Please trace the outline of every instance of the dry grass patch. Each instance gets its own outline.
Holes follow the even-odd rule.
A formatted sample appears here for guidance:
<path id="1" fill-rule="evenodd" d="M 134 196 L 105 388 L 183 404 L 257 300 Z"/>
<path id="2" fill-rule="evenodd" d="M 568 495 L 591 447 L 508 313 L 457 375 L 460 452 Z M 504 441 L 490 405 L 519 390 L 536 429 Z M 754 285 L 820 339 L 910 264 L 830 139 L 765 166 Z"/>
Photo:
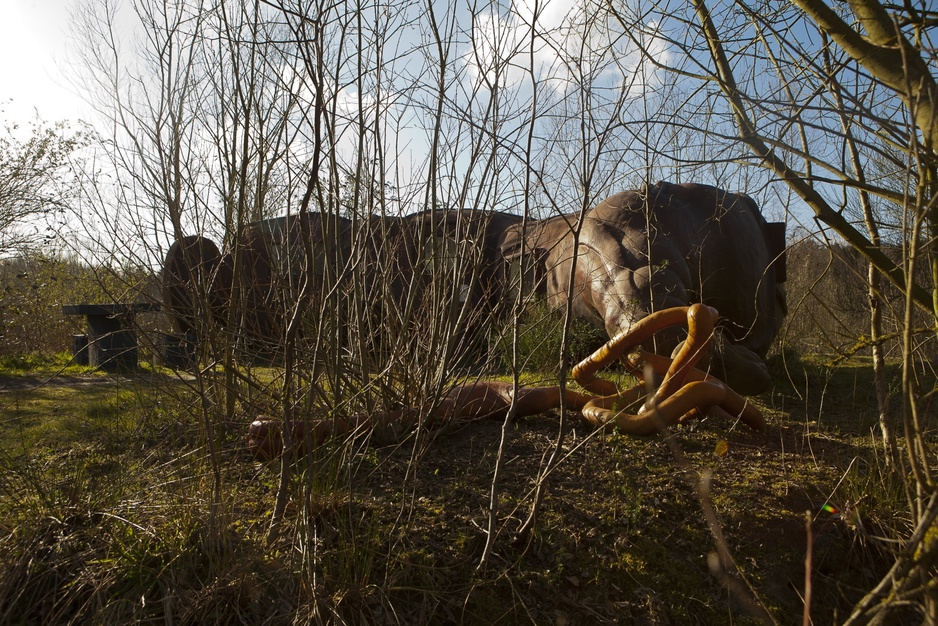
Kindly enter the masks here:
<path id="1" fill-rule="evenodd" d="M 520 541 L 517 532 L 528 512 L 539 468 L 556 439 L 560 415 L 551 413 L 520 421 L 511 428 L 498 495 L 495 552 L 485 568 L 477 569 L 485 543 L 492 475 L 502 424 L 484 421 L 436 438 L 378 447 L 362 440 L 329 442 L 295 467 L 284 530 L 274 545 L 264 543 L 279 475 L 279 462 L 253 462 L 242 444 L 245 424 L 216 422 L 221 488 L 213 507 L 212 473 L 196 397 L 190 386 L 164 378 L 78 380 L 0 393 L 8 436 L 0 452 L 0 622 L 44 622 L 303 623 L 439 624 L 755 623 L 740 601 L 711 575 L 707 561 L 714 544 L 699 503 L 698 476 L 709 474 L 709 495 L 738 568 L 753 592 L 781 623 L 800 623 L 806 544 L 805 511 L 814 517 L 815 598 L 812 614 L 817 624 L 837 622 L 890 565 L 890 546 L 878 538 L 902 523 L 897 488 L 880 465 L 863 394 L 869 393 L 864 368 L 797 363 L 799 375 L 778 375 L 775 389 L 764 397 L 771 427 L 763 435 L 715 419 L 676 428 L 673 435 L 686 462 L 677 460 L 663 438 L 640 439 L 591 431 L 571 417 L 563 442 L 565 458 L 550 477 L 535 535 Z M 841 516 L 820 511 L 825 501 L 839 508 Z"/>

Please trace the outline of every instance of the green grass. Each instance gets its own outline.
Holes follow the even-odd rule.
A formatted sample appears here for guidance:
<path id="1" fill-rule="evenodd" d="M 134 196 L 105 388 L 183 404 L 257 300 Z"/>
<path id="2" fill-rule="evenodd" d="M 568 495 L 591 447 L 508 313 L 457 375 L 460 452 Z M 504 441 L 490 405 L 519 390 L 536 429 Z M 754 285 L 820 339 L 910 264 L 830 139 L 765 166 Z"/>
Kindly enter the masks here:
<path id="1" fill-rule="evenodd" d="M 0 623 L 235 623 L 574 624 L 622 623 L 743 624 L 757 623 L 708 571 L 708 554 L 714 549 L 693 477 L 706 470 L 711 476 L 708 493 L 737 564 L 756 595 L 782 624 L 800 623 L 805 548 L 805 510 L 815 515 L 815 623 L 836 623 L 891 564 L 889 546 L 876 538 L 909 530 L 901 486 L 883 467 L 869 428 L 875 425 L 869 370 L 863 362 L 828 367 L 821 359 L 774 361 L 775 387 L 762 398 L 771 424 L 763 435 L 714 419 L 674 429 L 686 466 L 676 460 L 665 441 L 594 432 L 571 418 L 564 441 L 565 459 L 550 477 L 535 534 L 519 544 L 516 532 L 528 512 L 538 471 L 557 438 L 558 415 L 549 414 L 522 420 L 511 428 L 500 486 L 495 548 L 486 568 L 477 569 L 485 543 L 489 495 L 501 424 L 483 421 L 436 439 L 375 447 L 360 441 L 330 442 L 296 465 L 281 536 L 272 546 L 265 543 L 279 477 L 279 462 L 254 463 L 244 449 L 243 434 L 254 413 L 245 403 L 232 421 L 220 413 L 223 402 L 211 403 L 222 483 L 213 515 L 212 476 L 198 397 L 189 383 L 149 371 L 136 378 L 113 378 L 67 369 L 59 380 L 41 385 L 43 367 L 3 370 L 0 415 L 6 435 L 0 445 Z M 850 514 L 837 517 L 819 511 L 825 501 Z"/>
<path id="2" fill-rule="evenodd" d="M 34 353 L 19 355 L 5 354 L 0 356 L 0 375 L 14 375 L 28 373 L 35 375 L 55 373 L 69 366 L 71 359 L 70 353 L 65 352 L 50 354 L 44 354 Z M 72 371 L 91 371 L 90 368 L 79 368 L 72 365 Z"/>

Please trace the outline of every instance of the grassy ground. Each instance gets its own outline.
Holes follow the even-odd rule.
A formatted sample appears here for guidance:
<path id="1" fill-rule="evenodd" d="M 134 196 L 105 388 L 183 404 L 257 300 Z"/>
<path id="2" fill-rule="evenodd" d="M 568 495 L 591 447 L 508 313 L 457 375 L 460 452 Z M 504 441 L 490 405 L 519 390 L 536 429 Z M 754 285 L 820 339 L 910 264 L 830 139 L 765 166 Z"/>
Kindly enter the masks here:
<path id="1" fill-rule="evenodd" d="M 133 378 L 112 378 L 47 362 L 0 368 L 0 418 L 5 434 L 0 443 L 0 623 L 188 623 L 515 624 L 755 624 L 744 597 L 751 594 L 782 624 L 802 623 L 807 511 L 812 519 L 814 575 L 812 616 L 816 625 L 838 622 L 891 564 L 885 542 L 875 539 L 905 527 L 905 501 L 878 466 L 875 402 L 867 364 L 856 362 L 829 368 L 820 363 L 776 359 L 774 388 L 759 399 L 769 416 L 770 428 L 760 434 L 712 418 L 674 430 L 679 457 L 663 438 L 642 439 L 594 432 L 571 418 L 563 440 L 564 460 L 549 478 L 535 534 L 521 541 L 516 534 L 529 509 L 536 478 L 558 435 L 559 415 L 547 413 L 513 425 L 498 493 L 499 512 L 494 551 L 485 568 L 478 568 L 486 538 L 487 514 L 501 423 L 483 421 L 433 440 L 378 446 L 362 441 L 329 443 L 297 467 L 284 530 L 272 546 L 265 543 L 280 465 L 253 461 L 243 445 L 249 410 L 232 423 L 217 422 L 221 486 L 213 507 L 213 476 L 200 419 L 202 404 L 190 381 L 150 371 Z M 715 543 L 701 508 L 701 490 L 712 504 L 747 593 L 729 593 L 707 567 Z M 821 511 L 825 502 L 840 513 Z"/>

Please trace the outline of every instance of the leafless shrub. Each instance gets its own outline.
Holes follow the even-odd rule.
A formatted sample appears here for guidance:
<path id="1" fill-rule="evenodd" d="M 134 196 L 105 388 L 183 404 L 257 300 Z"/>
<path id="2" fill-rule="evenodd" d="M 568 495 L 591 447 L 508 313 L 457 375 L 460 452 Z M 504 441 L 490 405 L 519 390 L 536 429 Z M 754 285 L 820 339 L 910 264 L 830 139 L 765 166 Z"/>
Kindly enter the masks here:
<path id="1" fill-rule="evenodd" d="M 789 307 L 779 344 L 803 354 L 827 355 L 832 358 L 847 355 L 870 356 L 872 345 L 867 329 L 869 302 L 866 261 L 852 247 L 830 243 L 821 243 L 810 237 L 793 242 L 787 250 L 788 281 L 786 285 Z M 879 296 L 884 309 L 881 341 L 885 354 L 891 359 L 898 358 L 901 352 L 904 317 L 904 294 L 892 284 L 883 284 Z M 913 324 L 918 335 L 923 356 L 935 354 L 934 336 L 929 327 L 928 314 L 916 310 L 913 314 Z M 896 263 L 901 263 L 902 249 L 884 246 L 885 253 Z M 923 286 L 931 283 L 927 273 L 920 268 L 918 279 Z"/>
<path id="2" fill-rule="evenodd" d="M 101 168 L 85 174 L 74 211 L 81 223 L 65 233 L 86 266 L 108 268 L 124 260 L 153 273 L 173 245 L 196 233 L 218 242 L 219 259 L 184 256 L 191 330 L 197 338 L 197 365 L 177 377 L 192 395 L 184 395 L 202 483 L 191 498 L 206 511 L 196 539 L 214 548 L 226 543 L 233 486 L 228 484 L 231 429 L 261 414 L 309 423 L 411 406 L 420 414 L 402 442 L 410 457 L 400 481 L 401 503 L 389 550 L 406 538 L 418 473 L 430 440 L 424 420 L 453 381 L 491 366 L 480 359 L 497 319 L 515 385 L 526 370 L 524 302 L 511 293 L 486 301 L 485 239 L 473 224 L 509 212 L 522 220 L 586 211 L 610 192 L 661 179 L 702 181 L 752 194 L 764 209 L 792 218 L 801 202 L 844 242 L 826 246 L 801 237 L 789 250 L 789 346 L 839 355 L 872 350 L 884 439 L 906 494 L 910 523 L 899 530 L 895 568 L 857 609 L 856 621 L 889 613 L 878 601 L 889 591 L 931 613 L 934 538 L 927 534 L 936 514 L 930 430 L 916 376 L 927 368 L 934 341 L 917 331 L 935 327 L 934 91 L 928 34 L 934 21 L 928 12 L 870 4 L 871 14 L 856 15 L 866 36 L 820 2 L 801 2 L 802 10 L 740 4 L 713 15 L 704 2 L 643 4 L 583 2 L 558 21 L 538 3 L 498 4 L 267 2 L 201 4 L 181 1 L 135 3 L 138 43 L 135 55 L 121 38 L 115 6 L 105 0 L 84 7 L 75 20 L 84 34 L 85 80 L 112 132 L 98 146 Z M 344 539 L 379 532 L 352 516 L 363 442 L 376 435 L 366 426 L 320 450 L 314 460 L 294 459 L 288 427 L 266 536 L 271 546 L 293 551 L 313 620 L 364 619 L 361 602 L 323 595 L 319 533 L 332 532 Z M 569 425 L 563 414 L 541 463 L 529 472 L 530 490 L 510 512 L 503 504 L 505 456 L 513 431 L 509 413 L 490 471 L 481 567 L 494 567 L 499 545 L 531 546 L 553 473 L 573 455 L 564 447 Z M 352 589 L 381 577 L 367 548 L 330 573 Z M 905 366 L 902 415 L 891 413 L 881 383 L 885 359 L 897 354 Z M 574 331 L 570 304 L 553 333 L 557 378 L 563 383 Z M 96 282 L 117 302 L 138 293 L 137 274 L 116 272 Z M 63 323 L 51 319 L 41 338 L 17 321 L 22 347 L 62 340 Z M 708 528 L 725 569 L 732 561 L 717 519 L 708 508 Z M 191 602 L 191 619 L 210 615 L 218 593 Z M 31 285 L 10 299 L 29 303 Z M 341 523 L 324 516 L 323 510 L 346 513 Z M 871 47 L 873 56 L 856 53 L 857 42 Z"/>

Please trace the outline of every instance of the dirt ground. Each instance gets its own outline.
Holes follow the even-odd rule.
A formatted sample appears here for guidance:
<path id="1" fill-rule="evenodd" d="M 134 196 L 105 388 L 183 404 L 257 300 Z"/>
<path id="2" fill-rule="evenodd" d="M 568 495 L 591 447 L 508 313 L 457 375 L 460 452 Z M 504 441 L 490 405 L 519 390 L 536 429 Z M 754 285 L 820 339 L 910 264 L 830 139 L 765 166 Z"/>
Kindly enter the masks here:
<path id="1" fill-rule="evenodd" d="M 801 623 L 807 547 L 806 512 L 812 518 L 814 623 L 830 623 L 846 617 L 848 609 L 882 573 L 886 560 L 873 559 L 841 517 L 820 509 L 832 497 L 843 507 L 835 486 L 852 451 L 849 444 L 821 435 L 807 435 L 803 425 L 775 419 L 764 434 L 711 419 L 675 429 L 672 448 L 662 437 L 643 439 L 592 431 L 570 414 L 561 446 L 562 459 L 546 479 L 535 532 L 524 537 L 517 534 L 530 512 L 537 480 L 557 442 L 560 416 L 555 413 L 525 419 L 510 427 L 497 492 L 498 511 L 493 549 L 483 570 L 478 570 L 486 541 L 492 482 L 502 423 L 484 420 L 426 442 L 374 448 L 358 457 L 354 485 L 342 503 L 326 502 L 315 524 L 324 554 L 345 534 L 338 519 L 360 519 L 358 530 L 388 563 L 366 575 L 359 595 L 364 613 L 380 623 L 389 605 L 406 615 L 407 607 L 434 605 L 434 615 L 449 615 L 442 623 L 514 623 L 524 614 L 537 623 L 574 624 L 615 623 L 658 624 L 756 623 L 763 609 L 783 623 Z M 711 567 L 716 543 L 703 510 L 709 506 L 733 562 L 726 570 Z M 415 612 L 412 623 L 435 623 Z M 327 567 L 323 585 L 329 587 Z"/>
<path id="2" fill-rule="evenodd" d="M 856 601 L 885 573 L 891 559 L 873 538 L 888 532 L 881 519 L 884 506 L 863 493 L 863 482 L 872 472 L 870 390 L 845 369 L 843 385 L 830 378 L 821 392 L 803 393 L 782 382 L 760 399 L 770 423 L 764 433 L 714 418 L 675 427 L 670 439 L 597 432 L 569 413 L 563 425 L 556 410 L 509 424 L 498 477 L 492 485 L 502 433 L 501 421 L 480 421 L 441 435 L 416 434 L 392 446 L 362 439 L 328 443 L 296 466 L 283 534 L 272 548 L 263 544 L 281 471 L 279 461 L 255 462 L 244 444 L 249 415 L 222 428 L 222 479 L 232 498 L 229 548 L 251 563 L 212 561 L 199 548 L 185 547 L 187 556 L 224 570 L 209 582 L 195 576 L 190 590 L 172 590 L 167 608 L 184 596 L 191 623 L 236 609 L 243 623 L 289 623 L 311 607 L 328 622 L 383 624 L 758 624 L 764 612 L 783 624 L 801 624 L 808 539 L 806 516 L 811 519 L 812 615 L 815 625 L 843 621 Z M 75 428 L 40 433 L 66 447 L 75 432 L 93 447 L 97 431 L 86 427 L 134 410 L 146 417 L 156 405 L 138 390 L 156 388 L 144 379 L 126 380 L 94 375 L 0 377 L 0 400 L 49 395 L 37 408 L 20 407 L 20 420 L 43 421 L 39 413 L 52 405 L 63 426 L 75 421 Z M 93 466 L 122 474 L 141 472 L 149 497 L 178 502 L 178 488 L 149 467 L 178 466 L 184 485 L 205 483 L 195 494 L 209 493 L 205 464 L 183 465 L 200 448 L 198 423 L 190 416 L 174 425 L 124 426 L 119 439 L 109 430 L 100 430 L 116 456 Z M 184 578 L 189 570 L 171 552 L 150 554 L 154 575 Z M 125 396 L 108 390 L 76 419 L 63 417 L 77 396 L 90 397 L 108 388 L 137 390 Z M 106 533 L 96 538 L 90 565 L 111 553 Z M 541 497 L 533 532 L 521 533 L 541 485 Z M 485 556 L 493 495 L 496 504 L 491 552 Z M 62 449 L 62 464 L 78 456 Z M 544 474 L 555 450 L 560 459 Z M 118 508 L 129 519 L 139 513 Z M 167 517 L 167 529 L 180 523 Z"/>

